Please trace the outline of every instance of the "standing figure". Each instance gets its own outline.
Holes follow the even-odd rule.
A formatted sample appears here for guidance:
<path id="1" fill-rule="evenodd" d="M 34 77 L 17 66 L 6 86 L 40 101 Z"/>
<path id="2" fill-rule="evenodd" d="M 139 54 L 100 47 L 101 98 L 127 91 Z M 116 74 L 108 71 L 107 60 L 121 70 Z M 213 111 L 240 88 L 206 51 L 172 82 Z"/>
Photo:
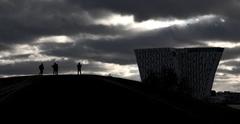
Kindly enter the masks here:
<path id="1" fill-rule="evenodd" d="M 52 65 L 53 71 L 53 75 L 58 75 L 58 64 L 56 62 Z"/>
<path id="2" fill-rule="evenodd" d="M 43 75 L 44 66 L 42 62 L 39 66 L 40 73 L 38 74 Z"/>
<path id="3" fill-rule="evenodd" d="M 77 74 L 80 75 L 81 75 L 81 71 L 82 65 L 80 62 L 77 64 Z"/>

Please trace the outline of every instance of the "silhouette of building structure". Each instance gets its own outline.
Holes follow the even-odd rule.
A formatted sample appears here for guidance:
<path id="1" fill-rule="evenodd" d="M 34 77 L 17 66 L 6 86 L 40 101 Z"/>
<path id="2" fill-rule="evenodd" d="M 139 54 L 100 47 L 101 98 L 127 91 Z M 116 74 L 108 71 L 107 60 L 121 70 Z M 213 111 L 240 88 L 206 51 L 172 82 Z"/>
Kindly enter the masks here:
<path id="1" fill-rule="evenodd" d="M 165 86 L 170 83 L 178 88 L 178 90 L 185 92 L 193 97 L 200 99 L 206 98 L 206 97 L 210 96 L 213 83 L 216 71 L 224 49 L 222 48 L 154 48 L 152 49 L 139 49 L 135 50 L 135 52 L 139 69 L 140 75 L 142 82 L 146 83 L 153 82 L 157 83 L 161 86 Z M 172 73 L 166 73 L 170 71 Z"/>

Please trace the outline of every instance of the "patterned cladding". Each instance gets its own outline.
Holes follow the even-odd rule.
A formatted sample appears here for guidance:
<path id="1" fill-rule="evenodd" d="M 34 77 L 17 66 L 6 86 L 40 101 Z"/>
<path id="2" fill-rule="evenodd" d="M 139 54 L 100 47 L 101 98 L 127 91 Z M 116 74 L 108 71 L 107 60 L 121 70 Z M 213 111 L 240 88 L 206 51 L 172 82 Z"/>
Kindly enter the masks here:
<path id="1" fill-rule="evenodd" d="M 183 49 L 165 48 L 157 48 L 153 49 L 143 49 L 135 50 L 138 65 L 142 81 L 145 82 L 148 78 L 154 74 L 159 79 L 161 83 L 167 83 L 165 79 L 167 79 L 169 75 L 164 74 L 164 69 L 169 69 L 174 71 L 178 79 L 176 83 L 180 85 L 183 89 L 187 90 L 193 97 L 199 98 L 203 98 L 209 95 L 212 87 L 216 70 L 224 49 L 222 48 L 187 48 Z"/>

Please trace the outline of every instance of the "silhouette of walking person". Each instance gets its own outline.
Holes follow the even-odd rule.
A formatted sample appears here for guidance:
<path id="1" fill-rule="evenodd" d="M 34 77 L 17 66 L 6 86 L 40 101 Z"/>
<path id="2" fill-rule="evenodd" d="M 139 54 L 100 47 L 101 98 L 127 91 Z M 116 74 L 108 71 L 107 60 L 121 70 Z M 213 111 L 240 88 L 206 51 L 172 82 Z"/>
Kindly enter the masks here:
<path id="1" fill-rule="evenodd" d="M 79 62 L 77 65 L 77 74 L 79 75 L 83 74 L 81 72 L 82 64 Z"/>
<path id="2" fill-rule="evenodd" d="M 58 75 L 58 64 L 56 62 L 52 65 L 53 71 L 53 75 Z"/>
<path id="3" fill-rule="evenodd" d="M 42 62 L 39 66 L 40 73 L 38 74 L 43 75 L 44 66 Z"/>

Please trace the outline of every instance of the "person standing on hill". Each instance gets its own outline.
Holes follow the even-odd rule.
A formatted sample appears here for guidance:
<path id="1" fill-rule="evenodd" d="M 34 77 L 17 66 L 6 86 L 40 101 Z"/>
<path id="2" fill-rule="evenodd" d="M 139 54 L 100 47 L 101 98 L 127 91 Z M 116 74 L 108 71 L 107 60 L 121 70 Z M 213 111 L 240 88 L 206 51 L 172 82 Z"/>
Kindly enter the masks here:
<path id="1" fill-rule="evenodd" d="M 43 63 L 42 62 L 39 66 L 40 73 L 38 74 L 43 75 L 44 67 Z"/>
<path id="2" fill-rule="evenodd" d="M 77 65 L 77 74 L 79 75 L 83 74 L 81 72 L 82 64 L 79 62 Z"/>
<path id="3" fill-rule="evenodd" d="M 58 64 L 56 62 L 52 65 L 53 71 L 53 75 L 58 75 Z"/>

